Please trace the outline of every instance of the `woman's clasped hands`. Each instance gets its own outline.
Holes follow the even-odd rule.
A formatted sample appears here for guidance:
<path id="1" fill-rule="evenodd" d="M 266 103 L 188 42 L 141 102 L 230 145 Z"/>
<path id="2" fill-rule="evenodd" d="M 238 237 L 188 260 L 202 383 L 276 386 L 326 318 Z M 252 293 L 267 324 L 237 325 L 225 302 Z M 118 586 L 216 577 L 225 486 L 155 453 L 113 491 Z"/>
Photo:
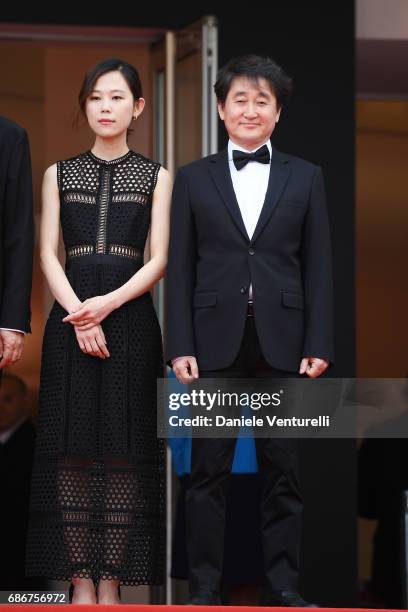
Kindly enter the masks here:
<path id="1" fill-rule="evenodd" d="M 102 328 L 101 323 L 117 306 L 114 300 L 108 295 L 97 296 L 90 298 L 79 304 L 71 311 L 71 313 L 63 318 L 63 322 L 74 324 L 75 331 L 79 346 L 84 353 L 104 359 L 110 356 L 107 346 L 105 335 Z"/>

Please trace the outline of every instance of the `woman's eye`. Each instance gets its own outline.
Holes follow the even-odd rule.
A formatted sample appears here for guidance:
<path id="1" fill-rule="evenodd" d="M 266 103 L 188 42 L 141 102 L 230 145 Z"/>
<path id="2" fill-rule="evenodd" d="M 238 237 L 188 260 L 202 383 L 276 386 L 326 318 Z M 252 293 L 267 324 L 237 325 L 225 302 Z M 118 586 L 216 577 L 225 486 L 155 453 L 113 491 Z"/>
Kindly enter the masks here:
<path id="1" fill-rule="evenodd" d="M 97 96 L 91 96 L 90 99 L 91 101 L 95 101 L 101 99 Z"/>
<path id="2" fill-rule="evenodd" d="M 121 96 L 113 96 L 113 98 L 114 100 L 123 99 Z"/>

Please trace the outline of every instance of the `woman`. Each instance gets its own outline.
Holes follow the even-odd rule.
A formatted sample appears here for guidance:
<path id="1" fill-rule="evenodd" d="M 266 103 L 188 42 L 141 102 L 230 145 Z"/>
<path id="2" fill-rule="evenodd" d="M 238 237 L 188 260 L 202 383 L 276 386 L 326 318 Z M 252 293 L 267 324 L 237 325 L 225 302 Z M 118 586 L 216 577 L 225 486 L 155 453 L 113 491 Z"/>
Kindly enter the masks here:
<path id="1" fill-rule="evenodd" d="M 80 107 L 96 137 L 91 150 L 51 166 L 45 173 L 43 185 L 43 208 L 41 226 L 41 263 L 49 286 L 56 300 L 46 324 L 42 356 L 39 422 L 32 487 L 31 520 L 27 553 L 28 573 L 72 581 L 73 588 L 72 603 L 118 603 L 120 585 L 158 584 L 162 582 L 164 550 L 164 453 L 162 441 L 156 437 L 156 378 L 163 376 L 161 332 L 149 291 L 164 274 L 167 260 L 171 182 L 168 173 L 156 163 L 129 149 L 127 143 L 128 128 L 142 113 L 145 103 L 138 74 L 134 67 L 121 60 L 109 59 L 98 64 L 86 75 L 79 96 Z M 57 259 L 60 219 L 66 252 L 65 273 Z M 143 262 L 148 243 L 150 250 L 150 260 Z"/>

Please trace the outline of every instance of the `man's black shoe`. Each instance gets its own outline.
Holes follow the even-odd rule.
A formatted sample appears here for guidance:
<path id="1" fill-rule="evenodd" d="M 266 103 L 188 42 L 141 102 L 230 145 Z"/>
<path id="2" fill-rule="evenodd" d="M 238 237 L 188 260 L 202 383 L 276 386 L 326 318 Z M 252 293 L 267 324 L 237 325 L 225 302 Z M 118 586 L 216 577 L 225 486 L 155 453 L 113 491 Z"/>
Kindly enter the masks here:
<path id="1" fill-rule="evenodd" d="M 198 592 L 192 593 L 186 603 L 186 605 L 221 605 L 221 601 L 219 591 L 200 590 Z"/>
<path id="2" fill-rule="evenodd" d="M 318 605 L 310 602 L 305 601 L 297 592 L 287 591 L 270 591 L 268 590 L 264 592 L 261 601 L 261 606 L 286 607 L 313 607 L 315 608 L 320 607 Z"/>

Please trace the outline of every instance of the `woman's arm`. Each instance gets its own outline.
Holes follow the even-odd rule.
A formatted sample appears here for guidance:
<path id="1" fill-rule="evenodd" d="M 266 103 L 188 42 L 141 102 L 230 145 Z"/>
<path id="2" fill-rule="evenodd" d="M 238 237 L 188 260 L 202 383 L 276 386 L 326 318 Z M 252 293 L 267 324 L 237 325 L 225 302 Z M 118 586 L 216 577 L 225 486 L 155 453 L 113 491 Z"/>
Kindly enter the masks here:
<path id="1" fill-rule="evenodd" d="M 71 286 L 59 261 L 58 256 L 58 252 L 60 217 L 60 204 L 57 180 L 57 166 L 54 164 L 46 170 L 43 180 L 42 191 L 42 211 L 40 229 L 40 257 L 41 267 L 46 278 L 49 287 L 55 298 L 67 312 L 73 312 L 75 308 L 79 307 L 81 303 Z"/>
<path id="2" fill-rule="evenodd" d="M 147 292 L 165 275 L 169 237 L 169 229 L 171 194 L 172 183 L 169 173 L 162 167 L 159 172 L 157 184 L 153 196 L 150 235 L 150 258 L 139 271 L 134 274 L 126 283 L 114 291 L 102 296 L 97 296 L 84 301 L 82 305 L 77 307 L 74 313 L 64 318 L 64 322 L 70 322 L 76 325 L 83 323 L 81 329 L 86 329 L 92 325 L 98 324 L 114 310 L 129 301 Z"/>
<path id="3" fill-rule="evenodd" d="M 67 312 L 73 312 L 75 308 L 81 307 L 81 303 L 71 286 L 59 261 L 58 256 L 60 203 L 57 179 L 57 168 L 55 164 L 47 169 L 44 175 L 42 190 L 42 213 L 40 231 L 40 256 L 41 266 L 51 291 L 55 298 Z M 79 346 L 84 353 L 104 359 L 110 356 L 106 344 L 106 340 L 101 326 L 89 326 L 87 330 L 74 328 Z"/>

